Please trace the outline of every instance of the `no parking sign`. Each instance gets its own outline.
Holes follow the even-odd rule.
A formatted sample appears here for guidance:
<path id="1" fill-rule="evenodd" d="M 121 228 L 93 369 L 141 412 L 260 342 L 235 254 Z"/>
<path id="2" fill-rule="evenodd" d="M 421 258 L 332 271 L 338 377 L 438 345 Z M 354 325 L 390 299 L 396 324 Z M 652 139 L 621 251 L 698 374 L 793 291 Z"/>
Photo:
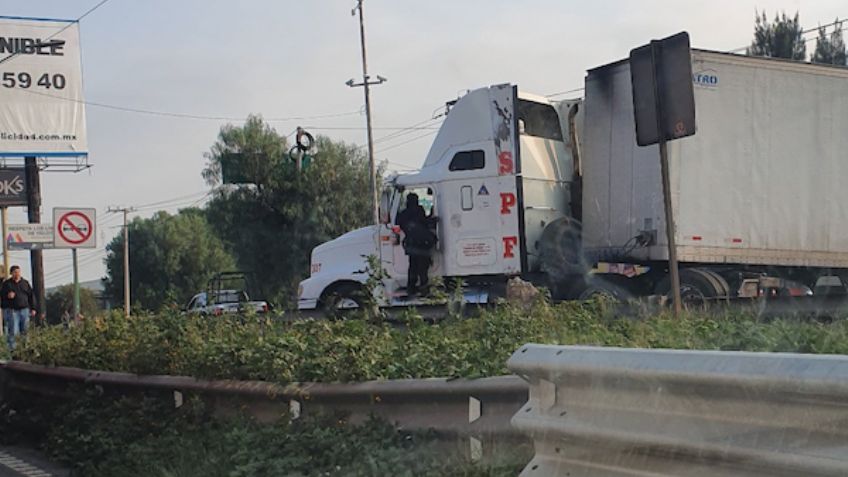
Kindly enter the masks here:
<path id="1" fill-rule="evenodd" d="M 54 208 L 53 213 L 53 222 L 54 248 L 68 248 L 72 249 L 81 248 L 96 248 L 96 237 L 95 233 L 96 213 L 96 209 L 92 208 Z"/>

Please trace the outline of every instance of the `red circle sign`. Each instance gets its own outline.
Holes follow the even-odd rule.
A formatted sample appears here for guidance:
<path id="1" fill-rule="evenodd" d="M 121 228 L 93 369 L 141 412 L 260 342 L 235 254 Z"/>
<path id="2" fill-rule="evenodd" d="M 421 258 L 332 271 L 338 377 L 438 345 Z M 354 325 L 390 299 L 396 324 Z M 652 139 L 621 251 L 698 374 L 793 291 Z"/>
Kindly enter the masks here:
<path id="1" fill-rule="evenodd" d="M 74 245 L 79 245 L 89 240 L 93 232 L 93 227 L 90 219 L 85 215 L 79 212 L 73 211 L 65 214 L 60 218 L 57 224 L 59 236 L 68 243 Z"/>

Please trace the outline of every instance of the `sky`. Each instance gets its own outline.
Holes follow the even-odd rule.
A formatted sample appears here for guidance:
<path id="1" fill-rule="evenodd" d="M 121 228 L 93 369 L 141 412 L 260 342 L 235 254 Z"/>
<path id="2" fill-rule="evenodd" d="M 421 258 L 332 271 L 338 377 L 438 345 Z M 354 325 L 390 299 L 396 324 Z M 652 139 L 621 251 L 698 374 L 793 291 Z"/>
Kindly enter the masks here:
<path id="1" fill-rule="evenodd" d="M 133 109 L 233 119 L 191 119 L 86 106 L 90 170 L 74 174 L 46 172 L 41 176 L 44 221 L 50 221 L 53 206 L 95 207 L 98 211 L 97 249 L 80 251 L 80 280 L 104 277 L 105 245 L 120 232 L 121 215 L 106 213 L 109 206 L 138 207 L 132 216 L 147 217 L 161 209 L 173 212 L 182 206 L 201 205 L 210 189 L 201 176 L 207 152 L 224 123 L 237 124 L 250 113 L 262 114 L 281 134 L 288 135 L 298 126 L 350 143 L 365 144 L 362 89 L 345 86 L 348 79 L 361 77 L 358 19 L 350 14 L 355 0 L 282 1 L 278 0 L 109 0 L 80 22 L 85 101 Z M 479 0 L 364 0 L 369 72 L 389 80 L 371 89 L 376 158 L 395 170 L 418 168 L 440 121 L 431 119 L 448 102 L 469 89 L 500 83 L 516 83 L 525 91 L 547 95 L 581 88 L 586 69 L 624 58 L 632 47 L 685 30 L 690 33 L 693 47 L 724 51 L 746 46 L 752 38 L 755 11 L 799 13 L 804 29 L 848 17 L 848 5 L 844 0 L 788 1 L 713 0 L 708 2 L 598 0 L 590 2 Z M 99 0 L 0 0 L 0 15 L 76 19 Z M 72 281 L 71 252 L 66 250 L 44 251 L 47 287 Z M 12 252 L 12 259 L 29 276 L 28 252 Z M 25 210 L 10 209 L 10 223 L 26 223 Z M 287 118 L 329 116 L 315 119 L 283 120 Z M 580 91 L 559 97 L 580 96 Z"/>

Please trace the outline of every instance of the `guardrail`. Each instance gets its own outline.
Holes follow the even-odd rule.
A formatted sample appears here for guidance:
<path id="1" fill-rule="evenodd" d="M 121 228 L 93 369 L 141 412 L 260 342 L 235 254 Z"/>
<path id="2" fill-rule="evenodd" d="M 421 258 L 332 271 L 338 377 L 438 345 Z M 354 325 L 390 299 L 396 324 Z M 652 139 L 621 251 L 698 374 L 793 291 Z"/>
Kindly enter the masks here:
<path id="1" fill-rule="evenodd" d="M 514 427 L 532 437 L 537 454 L 522 472 L 523 476 L 559 475 L 572 477 L 605 476 L 848 476 L 848 356 L 628 349 L 563 346 L 527 345 L 515 352 L 508 362 L 509 369 L 527 380 L 531 389 L 528 402 L 513 418 Z"/>
<path id="2" fill-rule="evenodd" d="M 324 413 L 344 412 L 351 422 L 361 422 L 375 415 L 406 429 L 433 430 L 448 436 L 468 438 L 470 455 L 476 459 L 483 456 L 484 447 L 504 441 L 527 442 L 525 438 L 513 430 L 509 420 L 528 399 L 528 386 L 521 378 L 514 376 L 491 377 L 478 379 L 451 379 L 439 378 L 375 381 L 351 383 L 305 383 L 282 385 L 262 381 L 204 380 L 181 376 L 159 375 L 138 375 L 129 373 L 100 371 L 66 367 L 54 367 L 12 361 L 0 363 L 4 394 L 11 392 L 26 392 L 49 396 L 70 397 L 74 391 L 73 384 L 97 385 L 116 393 L 151 392 L 173 393 L 175 405 L 181 407 L 184 394 L 200 395 L 218 414 L 247 413 L 260 420 L 272 421 L 287 413 L 291 419 Z"/>

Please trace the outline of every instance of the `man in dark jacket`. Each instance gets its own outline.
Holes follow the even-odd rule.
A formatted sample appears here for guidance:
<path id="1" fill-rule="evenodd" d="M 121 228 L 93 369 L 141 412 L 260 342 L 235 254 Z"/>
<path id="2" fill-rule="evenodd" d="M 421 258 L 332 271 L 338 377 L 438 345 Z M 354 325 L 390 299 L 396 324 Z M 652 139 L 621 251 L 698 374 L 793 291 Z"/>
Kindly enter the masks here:
<path id="1" fill-rule="evenodd" d="M 430 229 L 424 208 L 418 202 L 419 198 L 417 194 L 411 192 L 406 198 L 406 208 L 398 214 L 396 222 L 405 235 L 403 243 L 405 252 L 409 259 L 409 264 L 407 286 L 407 292 L 409 296 L 416 294 L 419 286 L 424 289 L 428 283 L 428 273 L 431 263 L 431 251 L 435 245 L 436 239 L 435 235 Z"/>
<path id="2" fill-rule="evenodd" d="M 0 286 L 0 305 L 5 323 L 7 335 L 7 341 L 10 351 L 14 349 L 16 334 L 25 335 L 30 317 L 36 314 L 36 309 L 33 290 L 29 283 L 21 275 L 20 266 L 15 265 L 10 268 L 11 277 L 3 282 Z"/>

